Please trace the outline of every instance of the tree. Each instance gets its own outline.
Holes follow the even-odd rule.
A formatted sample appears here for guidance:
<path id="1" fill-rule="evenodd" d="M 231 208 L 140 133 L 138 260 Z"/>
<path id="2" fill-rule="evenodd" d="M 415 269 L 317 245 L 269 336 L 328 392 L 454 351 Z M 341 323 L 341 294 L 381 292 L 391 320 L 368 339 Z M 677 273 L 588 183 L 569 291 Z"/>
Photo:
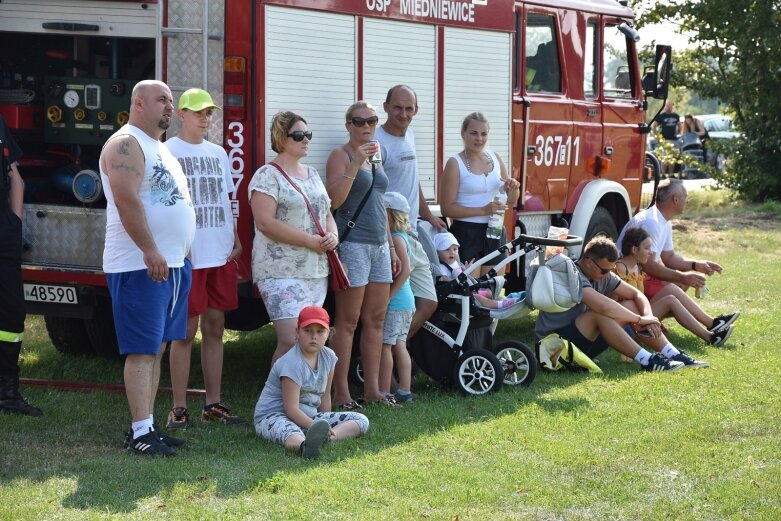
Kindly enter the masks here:
<path id="1" fill-rule="evenodd" d="M 633 7 L 641 14 L 638 26 L 656 23 L 674 23 L 693 35 L 691 48 L 674 53 L 672 84 L 685 87 L 705 98 L 715 98 L 728 107 L 743 135 L 736 143 L 727 171 L 719 176 L 719 182 L 734 189 L 744 198 L 752 201 L 781 200 L 781 51 L 781 0 L 674 0 L 663 2 L 652 0 L 636 0 Z"/>

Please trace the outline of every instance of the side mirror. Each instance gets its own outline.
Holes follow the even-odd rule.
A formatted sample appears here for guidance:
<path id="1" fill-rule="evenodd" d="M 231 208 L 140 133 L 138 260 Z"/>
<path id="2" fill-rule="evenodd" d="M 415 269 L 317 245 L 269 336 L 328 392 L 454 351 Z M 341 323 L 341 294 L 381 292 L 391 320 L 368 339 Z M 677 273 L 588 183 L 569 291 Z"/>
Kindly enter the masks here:
<path id="1" fill-rule="evenodd" d="M 672 64 L 671 60 L 672 52 L 671 46 L 667 45 L 656 45 L 656 57 L 653 72 L 653 78 L 647 80 L 647 73 L 643 80 L 644 89 L 650 90 L 650 95 L 656 99 L 666 99 L 668 96 L 669 86 Z M 647 87 L 652 87 L 651 89 L 647 89 Z"/>

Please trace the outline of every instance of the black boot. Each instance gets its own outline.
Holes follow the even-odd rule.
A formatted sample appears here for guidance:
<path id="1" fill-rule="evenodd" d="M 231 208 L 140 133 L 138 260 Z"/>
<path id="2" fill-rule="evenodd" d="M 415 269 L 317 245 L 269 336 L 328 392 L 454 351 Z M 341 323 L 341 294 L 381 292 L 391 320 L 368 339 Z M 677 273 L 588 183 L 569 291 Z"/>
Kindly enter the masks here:
<path id="1" fill-rule="evenodd" d="M 34 416 L 40 416 L 44 413 L 40 409 L 29 404 L 19 393 L 19 381 L 18 376 L 0 376 L 0 411 L 9 413 Z"/>

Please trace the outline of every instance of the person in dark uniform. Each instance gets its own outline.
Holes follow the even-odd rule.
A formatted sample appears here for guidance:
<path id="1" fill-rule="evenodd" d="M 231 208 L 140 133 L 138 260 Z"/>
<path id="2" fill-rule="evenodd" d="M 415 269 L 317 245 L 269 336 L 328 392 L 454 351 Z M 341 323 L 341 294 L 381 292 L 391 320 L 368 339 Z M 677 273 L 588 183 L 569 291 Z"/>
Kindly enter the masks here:
<path id="1" fill-rule="evenodd" d="M 42 415 L 42 411 L 26 402 L 19 392 L 19 359 L 26 315 L 21 269 L 22 237 L 22 213 L 24 185 L 16 165 L 23 152 L 14 140 L 3 117 L 0 115 L 0 296 L 0 374 L 0 411 L 4 412 L 36 416 Z"/>

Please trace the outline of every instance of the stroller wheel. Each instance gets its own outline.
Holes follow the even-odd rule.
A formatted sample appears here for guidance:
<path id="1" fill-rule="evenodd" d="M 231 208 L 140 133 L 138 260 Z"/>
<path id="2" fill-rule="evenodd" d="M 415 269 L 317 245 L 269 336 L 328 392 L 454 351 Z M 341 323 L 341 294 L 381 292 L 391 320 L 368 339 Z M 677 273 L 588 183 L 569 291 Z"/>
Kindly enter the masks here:
<path id="1" fill-rule="evenodd" d="M 508 341 L 500 344 L 493 349 L 504 370 L 504 384 L 509 385 L 520 385 L 527 386 L 531 384 L 536 376 L 538 368 L 538 363 L 536 358 L 531 349 L 523 343 L 516 341 Z"/>
<path id="2" fill-rule="evenodd" d="M 479 348 L 475 348 L 467 351 L 458 358 L 453 371 L 453 381 L 458 390 L 467 395 L 483 395 L 494 391 L 500 388 L 503 382 L 503 368 L 496 356 L 489 351 Z"/>

